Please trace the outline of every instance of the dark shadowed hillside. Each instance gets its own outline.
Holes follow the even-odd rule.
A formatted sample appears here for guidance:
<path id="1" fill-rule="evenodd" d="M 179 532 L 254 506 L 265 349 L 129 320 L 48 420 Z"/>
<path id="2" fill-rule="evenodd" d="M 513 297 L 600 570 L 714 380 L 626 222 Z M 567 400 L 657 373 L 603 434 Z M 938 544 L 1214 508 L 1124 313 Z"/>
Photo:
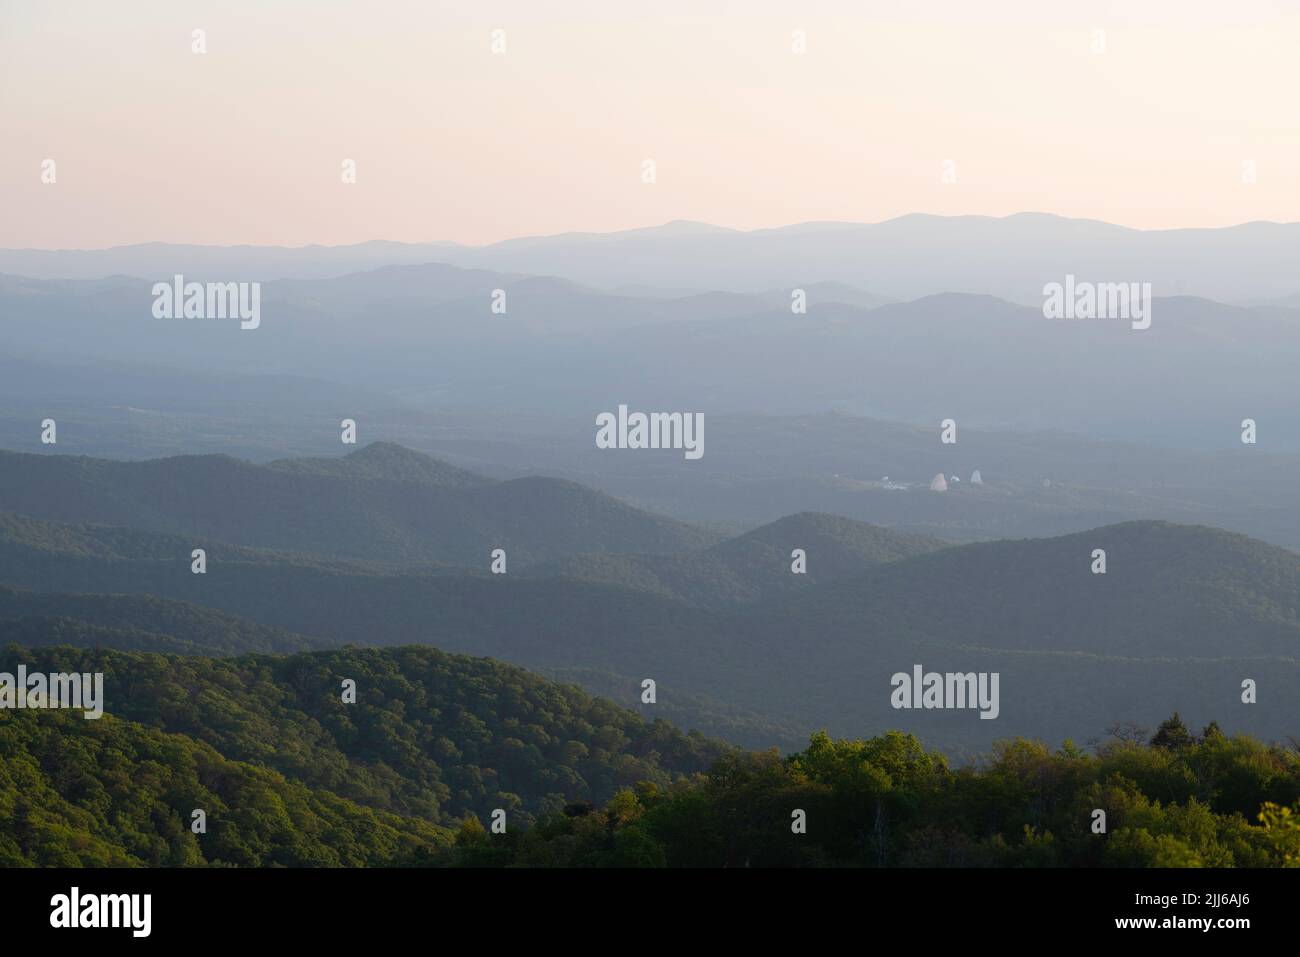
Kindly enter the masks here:
<path id="1" fill-rule="evenodd" d="M 103 594 L 75 594 L 31 591 L 0 585 L 0 641 L 28 646 L 65 645 L 188 654 L 226 655 L 254 652 L 283 653 L 321 648 L 329 643 L 320 639 L 312 639 L 199 605 L 147 595 Z"/>
<path id="2" fill-rule="evenodd" d="M 721 608 L 795 593 L 811 584 L 836 581 L 860 575 L 877 564 L 928 553 L 946 546 L 942 541 L 924 536 L 901 533 L 828 514 L 802 513 L 784 518 L 703 550 L 672 555 L 583 555 L 544 564 L 528 571 L 530 575 L 556 575 L 653 591 L 695 605 Z M 792 574 L 793 550 L 805 552 L 806 570 L 800 574 Z"/>
<path id="3" fill-rule="evenodd" d="M 1118 654 L 1141 658 L 1300 655 L 1300 554 L 1216 529 L 1156 522 L 1130 522 L 1057 538 L 981 543 L 949 549 L 906 562 L 881 566 L 857 580 L 830 584 L 810 595 L 793 597 L 779 608 L 756 609 L 756 617 L 779 616 L 845 635 L 854 626 L 878 633 L 900 633 L 960 646 Z M 1105 551 L 1106 573 L 1093 574 L 1094 550 Z"/>
<path id="4" fill-rule="evenodd" d="M 519 564 L 587 551 L 674 551 L 713 543 L 717 537 L 682 523 L 647 513 L 571 482 L 537 477 L 494 483 L 389 444 L 360 450 L 340 461 L 298 459 L 261 466 L 223 456 L 186 456 L 142 462 L 119 462 L 77 457 L 0 453 L 0 509 L 62 522 L 93 522 L 194 537 L 194 548 L 207 541 L 379 562 L 443 562 L 487 568 L 491 550 L 500 546 Z"/>

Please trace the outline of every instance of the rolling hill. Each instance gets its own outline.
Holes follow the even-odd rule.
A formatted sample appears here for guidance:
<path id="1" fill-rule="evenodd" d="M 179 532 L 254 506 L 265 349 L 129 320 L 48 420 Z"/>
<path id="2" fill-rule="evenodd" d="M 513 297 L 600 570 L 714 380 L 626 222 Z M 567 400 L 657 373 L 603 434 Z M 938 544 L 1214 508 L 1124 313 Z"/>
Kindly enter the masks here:
<path id="1" fill-rule="evenodd" d="M 0 452 L 0 509 L 65 523 L 96 523 L 189 537 L 197 548 L 207 541 L 345 559 L 394 563 L 446 563 L 486 568 L 492 548 L 505 548 L 510 559 L 523 563 L 591 551 L 675 551 L 714 543 L 718 536 L 638 509 L 569 481 L 531 477 L 497 483 L 389 444 L 376 443 L 337 459 L 298 459 L 258 465 L 224 456 L 185 456 L 142 462 L 122 462 L 78 457 Z"/>
<path id="2" fill-rule="evenodd" d="M 832 515 L 800 512 L 708 548 L 674 555 L 583 555 L 547 563 L 525 570 L 530 577 L 567 577 L 655 592 L 696 606 L 724 608 L 795 593 L 811 584 L 836 581 L 861 575 L 874 565 L 936 551 L 947 543 L 924 536 L 901 533 Z M 801 548 L 809 559 L 804 574 L 791 574 L 792 550 Z"/>

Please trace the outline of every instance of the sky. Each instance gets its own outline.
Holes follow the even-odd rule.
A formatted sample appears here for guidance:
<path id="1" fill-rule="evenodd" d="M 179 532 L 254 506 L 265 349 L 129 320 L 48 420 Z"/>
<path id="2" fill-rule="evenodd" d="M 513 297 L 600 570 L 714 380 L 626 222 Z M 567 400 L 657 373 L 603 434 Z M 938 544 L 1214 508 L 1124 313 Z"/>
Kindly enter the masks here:
<path id="1" fill-rule="evenodd" d="M 1283 0 L 1071 0 L 933 0 L 929 2 L 656 0 L 473 0 L 259 0 L 0 0 L 0 247 L 91 248 L 154 241 L 218 244 L 337 245 L 376 239 L 484 244 L 517 236 L 633 228 L 686 218 L 747 230 L 815 220 L 875 222 L 912 212 L 996 215 L 1040 211 L 1156 229 L 1300 220 L 1300 3 Z M 355 161 L 355 183 L 342 182 L 344 161 Z M 206 53 L 192 51 L 197 29 L 204 30 Z"/>

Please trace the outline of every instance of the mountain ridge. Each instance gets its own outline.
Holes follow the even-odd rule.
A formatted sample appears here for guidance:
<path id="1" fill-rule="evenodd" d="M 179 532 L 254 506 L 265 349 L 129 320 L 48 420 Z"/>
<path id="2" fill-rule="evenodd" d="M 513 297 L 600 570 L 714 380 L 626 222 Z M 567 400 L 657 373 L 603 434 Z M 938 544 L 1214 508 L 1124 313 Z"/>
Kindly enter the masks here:
<path id="1" fill-rule="evenodd" d="M 583 551 L 628 550 L 637 542 L 652 550 L 674 551 L 712 543 L 718 536 L 682 522 L 658 516 L 571 481 L 537 477 L 496 482 L 387 442 L 338 459 L 295 459 L 260 465 L 226 456 L 179 456 L 135 462 L 0 451 L 0 509 L 58 522 L 90 522 L 193 537 L 198 548 L 207 540 L 251 547 L 359 560 L 487 566 L 493 548 L 503 547 L 521 563 Z"/>

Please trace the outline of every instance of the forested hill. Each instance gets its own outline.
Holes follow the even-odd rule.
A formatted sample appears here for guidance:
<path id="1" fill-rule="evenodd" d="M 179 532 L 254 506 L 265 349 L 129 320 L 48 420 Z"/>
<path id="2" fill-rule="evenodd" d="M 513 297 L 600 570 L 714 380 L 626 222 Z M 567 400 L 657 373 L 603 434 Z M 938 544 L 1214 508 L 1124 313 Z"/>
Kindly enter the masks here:
<path id="1" fill-rule="evenodd" d="M 667 791 L 651 786 L 621 792 L 601 811 L 554 816 L 532 830 L 489 837 L 481 828 L 462 828 L 454 845 L 432 851 L 431 862 L 459 865 L 535 866 L 878 867 L 1300 867 L 1300 759 L 1294 749 L 1264 746 L 1250 737 L 1227 737 L 1212 723 L 1198 733 L 1174 714 L 1149 737 L 1111 738 L 1089 753 L 1067 741 L 1057 750 L 1023 738 L 1004 742 L 981 768 L 951 769 L 942 755 L 925 749 L 915 737 L 894 731 L 868 739 L 835 740 L 819 732 L 797 754 L 739 753 L 722 758 L 706 778 Z M 1094 831 L 1098 810 L 1104 813 L 1105 832 Z"/>
<path id="2" fill-rule="evenodd" d="M 323 788 L 312 788 L 259 764 L 228 759 L 214 748 L 189 737 L 109 716 L 90 722 L 74 711 L 0 711 L 0 867 L 251 866 L 395 866 L 451 843 L 451 831 L 426 820 L 368 807 Z M 193 833 L 194 811 L 206 814 L 206 834 Z"/>
<path id="3" fill-rule="evenodd" d="M 252 655 L 225 659 L 55 647 L 30 649 L 9 645 L 0 650 L 0 672 L 14 673 L 21 663 L 31 672 L 103 672 L 105 718 L 77 723 L 108 728 L 125 723 L 174 735 L 214 751 L 227 760 L 266 768 L 293 782 L 372 809 L 449 825 L 469 813 L 484 817 L 501 807 L 518 826 L 575 801 L 605 801 L 619 789 L 647 780 L 665 786 L 683 776 L 706 770 L 729 746 L 696 734 L 685 734 L 663 721 L 650 721 L 572 686 L 558 684 L 492 660 L 447 654 L 432 648 L 347 649 L 282 656 Z M 50 711 L 0 710 L 0 724 L 20 727 L 51 721 Z M 69 773 L 93 778 L 98 772 L 72 749 Z M 355 703 L 344 702 L 344 681 L 355 682 Z"/>
<path id="4" fill-rule="evenodd" d="M 1283 867 L 1300 865 L 1300 764 L 1294 751 L 1242 737 L 1226 737 L 1213 723 L 1198 734 L 1173 714 L 1150 739 L 1113 738 L 1089 754 L 1067 741 L 1057 750 L 1024 739 L 1007 742 L 980 768 L 951 769 L 941 754 L 925 750 L 914 737 L 895 731 L 866 740 L 834 740 L 819 732 L 796 754 L 727 752 L 706 773 L 666 784 L 649 779 L 620 788 L 601 805 L 577 800 L 532 821 L 524 814 L 508 812 L 506 830 L 489 832 L 482 817 L 467 814 L 454 829 L 432 824 L 424 816 L 376 808 L 250 761 L 231 760 L 206 743 L 111 716 L 90 722 L 71 712 L 0 712 L 0 866 L 154 865 L 195 866 L 354 866 L 375 865 L 574 866 Z M 198 810 L 205 816 L 201 833 L 190 827 Z M 1103 834 L 1093 829 L 1098 809 L 1105 814 Z"/>

